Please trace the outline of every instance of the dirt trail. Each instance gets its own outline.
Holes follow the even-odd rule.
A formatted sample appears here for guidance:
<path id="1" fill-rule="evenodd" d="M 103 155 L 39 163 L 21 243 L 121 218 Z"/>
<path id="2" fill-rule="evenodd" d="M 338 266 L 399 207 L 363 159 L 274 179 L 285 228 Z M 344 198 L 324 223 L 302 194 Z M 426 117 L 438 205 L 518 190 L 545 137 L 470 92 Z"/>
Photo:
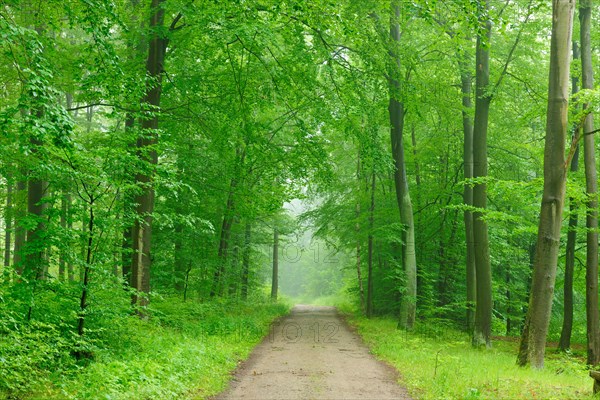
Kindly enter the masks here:
<path id="1" fill-rule="evenodd" d="M 337 314 L 335 308 L 297 305 L 293 308 L 289 316 L 283 319 L 273 326 L 270 334 L 260 345 L 255 348 L 249 360 L 241 365 L 231 383 L 230 388 L 215 398 L 216 400 L 243 399 L 303 399 L 410 399 L 406 390 L 397 384 L 397 374 L 392 368 L 374 358 L 358 336 L 350 330 Z"/>

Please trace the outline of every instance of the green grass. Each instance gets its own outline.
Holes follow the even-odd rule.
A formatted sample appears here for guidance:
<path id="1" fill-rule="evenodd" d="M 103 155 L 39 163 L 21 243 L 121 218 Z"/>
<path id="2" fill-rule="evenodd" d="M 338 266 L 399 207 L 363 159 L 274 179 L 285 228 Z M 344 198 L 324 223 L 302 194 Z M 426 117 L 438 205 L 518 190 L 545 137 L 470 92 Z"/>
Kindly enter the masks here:
<path id="1" fill-rule="evenodd" d="M 412 396 L 418 399 L 592 399 L 592 380 L 589 376 L 584 361 L 579 357 L 557 353 L 552 349 L 548 349 L 544 370 L 533 370 L 529 368 L 520 368 L 515 364 L 518 344 L 516 341 L 495 341 L 491 350 L 471 348 L 468 336 L 460 332 L 447 329 L 435 329 L 434 324 L 418 326 L 414 332 L 409 333 L 395 329 L 398 322 L 390 318 L 374 318 L 370 320 L 354 314 L 348 314 L 348 320 L 357 330 L 371 350 L 377 357 L 389 363 L 401 372 L 401 383 L 407 386 Z"/>
<path id="2" fill-rule="evenodd" d="M 0 338 L 0 399 L 180 399 L 202 399 L 217 393 L 224 389 L 239 361 L 246 358 L 254 346 L 265 336 L 272 321 L 289 311 L 286 304 L 255 301 L 251 303 L 235 302 L 182 303 L 179 299 L 167 298 L 153 301 L 151 318 L 146 321 L 127 315 L 111 315 L 109 319 L 95 321 L 96 331 L 90 333 L 90 340 L 87 345 L 93 355 L 91 360 L 77 361 L 69 353 L 73 342 L 59 329 L 52 329 L 46 334 L 38 327 L 23 329 Z M 13 351 L 2 354 L 2 349 L 13 349 Z"/>

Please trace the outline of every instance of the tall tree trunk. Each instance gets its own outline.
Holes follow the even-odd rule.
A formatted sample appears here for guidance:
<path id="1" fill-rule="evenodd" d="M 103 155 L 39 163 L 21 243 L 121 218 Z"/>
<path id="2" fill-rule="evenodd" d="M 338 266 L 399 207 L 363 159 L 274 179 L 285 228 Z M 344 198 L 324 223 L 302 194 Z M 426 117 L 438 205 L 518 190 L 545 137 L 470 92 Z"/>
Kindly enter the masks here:
<path id="1" fill-rule="evenodd" d="M 594 135 L 589 133 L 594 131 L 593 115 L 590 111 L 584 122 L 584 159 L 587 197 L 586 206 L 586 241 L 587 245 L 586 258 L 586 305 L 587 327 L 587 363 L 595 367 L 600 361 L 600 323 L 598 287 L 598 201 L 597 196 L 598 188 L 596 164 Z M 591 12 L 592 0 L 580 0 L 579 7 L 582 79 L 582 88 L 592 90 L 594 86 L 591 43 L 590 38 Z M 590 104 L 584 104 L 584 110 L 589 109 Z"/>
<path id="2" fill-rule="evenodd" d="M 138 307 L 138 312 L 142 317 L 146 315 L 139 307 L 147 307 L 150 287 L 152 220 L 152 215 L 154 208 L 154 181 L 155 167 L 157 163 L 157 152 L 155 146 L 158 140 L 158 117 L 157 112 L 160 105 L 160 99 L 162 87 L 162 78 L 165 50 L 165 39 L 161 30 L 163 25 L 164 13 L 162 6 L 163 0 L 151 0 L 151 15 L 149 28 L 150 34 L 148 57 L 146 64 L 146 72 L 150 79 L 143 103 L 150 108 L 150 114 L 144 117 L 141 125 L 142 133 L 137 142 L 138 155 L 148 166 L 136 174 L 136 182 L 142 192 L 137 195 L 135 201 L 137 205 L 136 210 L 137 217 L 134 224 L 132 239 L 133 239 L 133 257 L 131 275 L 132 286 L 137 292 L 132 297 L 132 303 Z M 142 293 L 141 297 L 137 293 Z"/>
<path id="3" fill-rule="evenodd" d="M 473 204 L 478 210 L 473 213 L 473 245 L 476 274 L 476 307 L 473 336 L 473 345 L 477 347 L 482 346 L 491 347 L 492 303 L 492 291 L 488 231 L 487 223 L 481 210 L 485 210 L 487 205 L 487 184 L 483 181 L 475 185 L 473 191 Z M 480 26 L 485 27 L 477 34 L 476 55 L 476 89 L 475 112 L 473 134 L 473 178 L 487 178 L 487 139 L 488 121 L 491 98 L 489 91 L 489 48 L 491 37 L 491 23 L 488 15 L 489 5 L 487 0 L 482 2 L 479 14 Z"/>
<path id="4" fill-rule="evenodd" d="M 12 219 L 13 210 L 12 191 L 12 187 L 13 187 L 10 175 L 7 178 L 7 183 L 6 206 L 4 215 L 5 225 L 4 250 L 4 261 L 3 263 L 4 267 L 9 267 L 11 260 L 11 241 L 12 225 L 13 217 Z"/>
<path id="5" fill-rule="evenodd" d="M 472 333 L 474 328 L 474 315 L 476 300 L 476 281 L 474 249 L 473 222 L 473 212 L 468 208 L 473 206 L 473 186 L 467 182 L 464 186 L 463 197 L 463 202 L 466 207 L 463 215 L 465 228 L 466 254 L 465 262 L 466 264 L 466 289 L 467 293 L 466 304 L 466 328 L 468 332 Z M 472 79 L 470 71 L 470 67 L 471 61 L 467 50 L 461 50 L 459 66 L 461 76 L 462 112 L 463 134 L 464 139 L 463 150 L 463 172 L 465 181 L 470 180 L 473 176 L 473 125 L 470 113 L 472 106 L 471 96 L 472 84 Z"/>
<path id="6" fill-rule="evenodd" d="M 273 253 L 272 274 L 271 297 L 273 301 L 277 300 L 278 294 L 278 279 L 279 257 L 279 233 L 277 228 L 274 228 L 273 241 Z"/>
<path id="7" fill-rule="evenodd" d="M 575 250 L 578 220 L 578 208 L 575 199 L 571 197 L 569 200 L 569 218 L 565 256 L 565 269 L 563 291 L 563 321 L 558 348 L 563 351 L 570 349 L 573 321 L 573 284 L 575 257 Z M 578 171 L 579 159 L 579 144 L 577 144 L 573 157 L 570 164 L 570 170 L 573 174 Z M 579 78 L 575 74 L 572 78 L 572 93 L 575 94 L 579 91 Z M 579 59 L 580 55 L 579 49 L 576 41 L 573 41 L 573 60 Z M 575 127 L 573 134 L 573 138 L 578 138 L 581 132 L 580 127 Z"/>
<path id="8" fill-rule="evenodd" d="M 130 216 L 134 210 L 133 199 L 130 193 L 124 192 L 122 196 L 123 206 L 123 225 L 121 251 L 122 274 L 124 286 L 133 285 L 132 280 L 132 275 L 131 271 L 132 263 L 133 237 L 133 228 Z M 125 123 L 125 130 L 129 131 L 133 129 L 135 125 L 135 120 L 133 114 L 128 113 Z"/>
<path id="9" fill-rule="evenodd" d="M 543 368 L 547 332 L 550 319 L 556 273 L 565 190 L 566 174 L 565 144 L 567 136 L 567 124 L 569 88 L 570 53 L 574 0 L 553 0 L 553 15 L 551 45 L 546 132 L 544 155 L 544 185 L 539 224 L 529 305 L 524 327 L 518 359 L 518 364 L 523 366 L 529 364 L 535 368 Z"/>
<path id="10" fill-rule="evenodd" d="M 130 192 L 124 191 L 122 196 L 123 202 L 123 226 L 121 250 L 122 277 L 125 289 L 128 290 L 128 285 L 132 285 L 132 276 L 131 269 L 132 265 L 133 235 L 134 223 L 130 216 L 134 213 L 134 199 Z M 146 44 L 141 34 L 138 34 L 136 38 L 128 40 L 126 44 L 129 61 L 134 63 L 137 57 L 141 58 Z M 140 0 L 130 0 L 130 6 L 132 10 L 136 10 L 132 13 L 131 22 L 132 31 L 142 32 L 144 23 L 140 22 L 139 17 L 139 8 Z M 125 129 L 130 147 L 134 145 L 132 138 L 136 136 L 131 135 L 136 127 L 136 120 L 134 112 L 127 112 L 125 115 Z M 127 176 L 128 183 L 133 183 L 133 177 Z M 138 73 L 143 73 L 143 70 Z"/>
<path id="11" fill-rule="evenodd" d="M 250 262 L 251 242 L 251 237 L 252 231 L 251 224 L 248 220 L 245 225 L 245 236 L 243 253 L 242 258 L 241 288 L 241 299 L 246 300 L 248 295 L 249 277 Z"/>
<path id="12" fill-rule="evenodd" d="M 376 180 L 376 175 L 373 169 L 371 179 L 371 202 L 369 210 L 369 222 L 368 245 L 368 253 L 367 258 L 368 266 L 367 287 L 366 314 L 367 318 L 371 318 L 373 315 L 373 296 L 374 292 L 373 275 L 373 255 L 374 239 L 373 235 L 374 223 L 375 198 Z"/>
<path id="13" fill-rule="evenodd" d="M 400 307 L 400 314 L 398 327 L 404 329 L 412 329 L 415 321 L 416 311 L 417 281 L 417 271 L 414 232 L 414 223 L 412 205 L 409 192 L 404 155 L 403 140 L 404 114 L 404 106 L 401 101 L 400 70 L 400 58 L 398 52 L 400 40 L 400 30 L 399 26 L 400 8 L 397 0 L 392 0 L 392 15 L 390 22 L 391 49 L 390 54 L 392 59 L 389 77 L 390 89 L 389 114 L 391 127 L 390 131 L 392 147 L 392 153 L 395 168 L 394 179 L 396 190 L 396 195 L 400 213 L 400 219 L 404 226 L 402 255 L 406 286 Z"/>
<path id="14" fill-rule="evenodd" d="M 357 237 L 356 244 L 356 266 L 358 285 L 359 292 L 360 308 L 363 313 L 365 313 L 365 300 L 362 274 L 361 267 L 361 250 L 360 227 L 360 196 L 356 203 L 355 213 L 356 221 L 355 229 Z M 356 176 L 359 188 L 357 192 L 360 193 L 360 175 L 361 167 L 360 154 L 360 150 L 357 159 L 357 165 Z"/>

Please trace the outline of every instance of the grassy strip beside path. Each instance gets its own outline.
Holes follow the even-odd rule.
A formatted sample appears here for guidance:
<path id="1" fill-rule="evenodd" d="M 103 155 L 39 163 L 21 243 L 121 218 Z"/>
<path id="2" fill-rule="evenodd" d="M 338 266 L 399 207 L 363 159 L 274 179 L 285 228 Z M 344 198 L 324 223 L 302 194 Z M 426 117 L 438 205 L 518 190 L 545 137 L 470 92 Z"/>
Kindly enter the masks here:
<path id="1" fill-rule="evenodd" d="M 554 349 L 548 349 L 548 358 L 542 372 L 520 367 L 515 364 L 518 342 L 512 341 L 495 341 L 491 350 L 479 350 L 471 347 L 469 337 L 463 333 L 453 330 L 421 326 L 411 333 L 395 329 L 398 322 L 390 318 L 374 318 L 370 320 L 355 314 L 347 314 L 347 320 L 354 326 L 375 355 L 389 363 L 401 371 L 402 380 L 415 399 L 592 399 L 592 380 L 589 376 L 583 359 L 565 354 L 557 354 Z"/>
<path id="2" fill-rule="evenodd" d="M 155 300 L 152 304 L 151 318 L 145 322 L 133 316 L 114 317 L 109 321 L 99 321 L 93 334 L 93 359 L 76 362 L 68 353 L 61 355 L 51 362 L 38 363 L 31 359 L 27 364 L 27 358 L 33 357 L 30 349 L 39 346 L 46 348 L 52 346 L 51 337 L 42 338 L 38 335 L 14 335 L 12 339 L 21 343 L 8 343 L 9 338 L 0 339 L 0 348 L 8 349 L 22 346 L 23 353 L 14 352 L 5 362 L 11 362 L 13 368 L 1 371 L 9 375 L 0 376 L 0 399 L 14 398 L 29 399 L 203 399 L 219 392 L 225 387 L 239 361 L 247 357 L 255 345 L 266 335 L 272 320 L 290 311 L 287 305 L 259 301 L 250 303 L 234 302 L 183 303 L 177 299 Z M 19 374 L 28 374 L 30 379 L 21 381 Z M 56 332 L 56 340 L 60 340 L 61 332 Z M 30 341 L 25 346 L 22 341 Z"/>

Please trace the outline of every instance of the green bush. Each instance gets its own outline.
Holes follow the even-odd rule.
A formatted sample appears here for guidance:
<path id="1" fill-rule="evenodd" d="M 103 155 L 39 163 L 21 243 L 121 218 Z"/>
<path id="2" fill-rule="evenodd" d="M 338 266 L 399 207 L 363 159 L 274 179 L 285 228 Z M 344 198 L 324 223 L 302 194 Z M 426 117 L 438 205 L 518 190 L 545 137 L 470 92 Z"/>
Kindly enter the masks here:
<path id="1" fill-rule="evenodd" d="M 245 358 L 266 333 L 271 322 L 288 311 L 288 306 L 267 301 L 240 302 L 236 301 L 219 301 L 203 303 L 183 302 L 175 298 L 163 298 L 153 299 L 149 318 L 145 321 L 125 312 L 129 300 L 123 290 L 107 290 L 97 292 L 89 313 L 85 337 L 79 337 L 75 332 L 75 314 L 68 324 L 57 315 L 69 314 L 63 310 L 65 299 L 53 301 L 49 296 L 44 307 L 44 320 L 24 321 L 20 314 L 6 308 L 6 303 L 0 303 L 0 398 L 89 399 L 162 399 L 206 397 L 222 390 L 240 359 Z M 87 356 L 78 361 L 74 355 L 79 350 Z"/>

